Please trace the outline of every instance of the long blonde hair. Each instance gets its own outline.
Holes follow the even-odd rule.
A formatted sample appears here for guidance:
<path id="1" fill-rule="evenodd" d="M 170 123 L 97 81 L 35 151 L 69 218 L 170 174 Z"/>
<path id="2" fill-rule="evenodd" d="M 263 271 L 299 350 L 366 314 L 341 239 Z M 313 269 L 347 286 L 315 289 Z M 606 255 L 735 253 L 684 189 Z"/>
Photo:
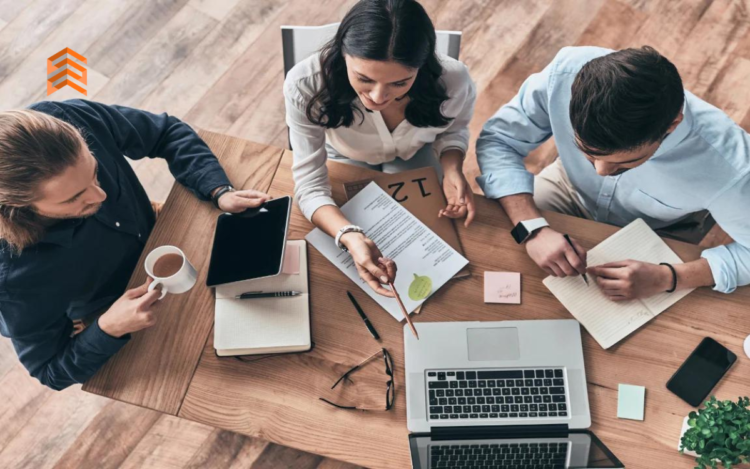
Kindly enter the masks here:
<path id="1" fill-rule="evenodd" d="M 49 115 L 33 110 L 0 111 L 0 237 L 10 249 L 17 253 L 41 240 L 45 231 L 45 225 L 41 216 L 33 210 L 32 204 L 39 196 L 38 190 L 41 183 L 61 173 L 76 162 L 85 144 L 80 132 L 72 125 Z"/>

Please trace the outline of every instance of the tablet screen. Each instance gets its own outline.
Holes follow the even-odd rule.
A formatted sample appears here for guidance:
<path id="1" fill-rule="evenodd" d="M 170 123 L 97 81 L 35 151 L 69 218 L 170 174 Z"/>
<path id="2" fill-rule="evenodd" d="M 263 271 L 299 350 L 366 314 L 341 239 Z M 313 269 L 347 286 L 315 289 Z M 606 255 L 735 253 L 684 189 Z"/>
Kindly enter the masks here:
<path id="1" fill-rule="evenodd" d="M 261 211 L 251 211 L 241 214 L 223 214 L 218 217 L 206 285 L 211 286 L 277 275 L 281 271 L 291 204 L 291 198 L 287 196 L 266 202 Z"/>

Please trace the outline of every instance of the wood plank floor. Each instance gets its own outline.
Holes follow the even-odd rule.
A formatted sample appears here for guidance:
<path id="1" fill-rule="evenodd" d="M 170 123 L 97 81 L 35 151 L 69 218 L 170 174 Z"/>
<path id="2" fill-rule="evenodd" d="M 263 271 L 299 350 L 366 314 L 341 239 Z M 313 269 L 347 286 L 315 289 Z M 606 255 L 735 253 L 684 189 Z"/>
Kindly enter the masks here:
<path id="1" fill-rule="evenodd" d="M 20 108 L 45 97 L 45 59 L 67 46 L 89 58 L 89 99 L 170 113 L 196 126 L 278 146 L 286 146 L 282 90 L 281 24 L 318 25 L 338 21 L 354 0 L 93 0 L 0 0 L 0 109 Z M 462 56 L 478 86 L 479 97 L 471 127 L 472 139 L 497 108 L 511 98 L 528 75 L 543 68 L 562 46 L 593 45 L 617 48 L 650 44 L 675 62 L 688 89 L 721 108 L 747 130 L 750 125 L 750 0 L 423 0 L 438 29 L 463 30 Z M 352 466 L 84 393 L 77 386 L 57 393 L 38 385 L 18 362 L 9 340 L 0 339 L 0 467 L 29 468 L 200 467 L 344 469 Z M 174 180 L 159 159 L 133 163 L 152 199 L 164 200 Z M 529 157 L 529 168 L 536 173 L 557 156 L 552 140 Z M 471 181 L 479 174 L 472 147 L 465 170 Z M 713 245 L 725 243 L 727 236 L 717 229 L 702 244 Z M 59 100 L 82 96 L 66 87 L 49 98 Z"/>

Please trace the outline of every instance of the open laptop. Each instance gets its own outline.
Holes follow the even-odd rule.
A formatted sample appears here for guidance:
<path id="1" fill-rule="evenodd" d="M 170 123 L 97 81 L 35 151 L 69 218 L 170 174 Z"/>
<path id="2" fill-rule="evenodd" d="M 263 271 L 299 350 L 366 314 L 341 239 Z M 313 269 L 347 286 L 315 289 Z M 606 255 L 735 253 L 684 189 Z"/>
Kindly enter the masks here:
<path id="1" fill-rule="evenodd" d="M 591 423 L 579 322 L 573 320 L 533 320 L 523 321 L 419 323 L 420 340 L 414 338 L 408 328 L 404 328 L 407 417 L 413 468 L 524 468 L 564 469 L 625 468 L 594 434 L 586 430 Z"/>

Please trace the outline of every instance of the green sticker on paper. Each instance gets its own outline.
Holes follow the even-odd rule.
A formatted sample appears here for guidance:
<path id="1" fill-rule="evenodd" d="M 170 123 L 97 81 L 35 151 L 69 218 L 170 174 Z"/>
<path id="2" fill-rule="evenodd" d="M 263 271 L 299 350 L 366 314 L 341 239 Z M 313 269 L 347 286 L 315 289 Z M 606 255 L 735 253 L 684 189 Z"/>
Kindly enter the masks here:
<path id="1" fill-rule="evenodd" d="M 426 276 L 419 276 L 416 274 L 414 274 L 414 279 L 410 285 L 408 294 L 410 299 L 414 301 L 419 301 L 424 299 L 428 297 L 432 290 L 432 281 L 430 277 Z"/>

